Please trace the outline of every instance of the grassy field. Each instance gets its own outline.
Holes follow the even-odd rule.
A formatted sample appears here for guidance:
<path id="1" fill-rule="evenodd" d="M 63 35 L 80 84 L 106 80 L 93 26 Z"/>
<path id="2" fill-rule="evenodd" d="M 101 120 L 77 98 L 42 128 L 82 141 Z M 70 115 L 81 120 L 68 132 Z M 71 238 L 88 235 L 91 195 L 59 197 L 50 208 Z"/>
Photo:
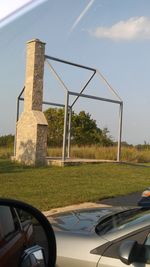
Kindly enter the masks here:
<path id="1" fill-rule="evenodd" d="M 137 166 L 122 164 L 115 164 L 105 163 L 91 165 L 73 166 L 63 168 L 57 167 L 46 167 L 38 168 L 24 167 L 13 163 L 7 159 L 0 159 L 0 193 L 1 197 L 8 197 L 23 200 L 33 205 L 42 210 L 48 210 L 52 208 L 69 205 L 86 201 L 97 201 L 105 198 L 112 197 L 138 191 L 145 189 L 145 187 L 150 186 L 150 167 Z"/>

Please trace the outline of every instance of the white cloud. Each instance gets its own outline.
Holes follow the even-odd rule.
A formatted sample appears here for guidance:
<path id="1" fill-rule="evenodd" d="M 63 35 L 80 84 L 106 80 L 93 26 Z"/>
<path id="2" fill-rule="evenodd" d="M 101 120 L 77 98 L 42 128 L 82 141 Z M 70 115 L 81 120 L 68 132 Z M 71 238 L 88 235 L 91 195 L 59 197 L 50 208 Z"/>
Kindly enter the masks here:
<path id="1" fill-rule="evenodd" d="M 150 39 L 150 19 L 147 17 L 141 16 L 143 17 L 133 17 L 125 21 L 120 21 L 110 27 L 98 27 L 91 31 L 92 30 L 89 31 L 91 35 L 97 38 L 105 38 L 115 40 L 125 40 L 130 41 L 140 39 Z"/>

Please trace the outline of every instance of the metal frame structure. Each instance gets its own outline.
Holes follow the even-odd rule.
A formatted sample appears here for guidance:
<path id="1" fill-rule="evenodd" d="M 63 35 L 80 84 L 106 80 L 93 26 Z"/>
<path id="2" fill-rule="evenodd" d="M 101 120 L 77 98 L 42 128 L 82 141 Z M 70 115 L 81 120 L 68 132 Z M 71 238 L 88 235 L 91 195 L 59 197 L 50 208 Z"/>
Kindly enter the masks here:
<path id="1" fill-rule="evenodd" d="M 119 105 L 119 127 L 118 140 L 117 161 L 119 162 L 121 159 L 121 146 L 122 126 L 123 106 L 123 102 L 121 99 L 106 79 L 99 71 L 99 70 L 82 65 L 71 62 L 57 58 L 51 56 L 45 55 L 45 61 L 50 69 L 50 70 L 53 75 L 59 82 L 63 88 L 65 93 L 65 104 L 47 102 L 45 101 L 41 102 L 44 104 L 60 107 L 62 107 L 65 109 L 64 120 L 64 129 L 63 140 L 62 157 L 62 161 L 66 161 L 66 158 L 70 158 L 70 154 L 71 134 L 71 125 L 72 111 L 73 107 L 79 98 L 80 97 L 87 98 L 95 100 L 103 101 L 111 103 L 114 103 Z M 79 93 L 74 92 L 70 91 L 69 90 L 58 74 L 50 63 L 49 60 L 58 62 L 80 68 L 88 70 L 92 72 L 92 74 L 87 81 Z M 91 95 L 83 94 L 84 91 L 95 75 L 97 75 L 100 80 L 102 80 L 107 87 L 110 91 L 117 99 L 117 100 L 110 99 L 106 98 L 98 97 Z M 19 118 L 19 106 L 20 108 L 19 102 L 25 100 L 22 97 L 25 87 L 24 87 L 17 99 L 17 122 Z M 77 96 L 71 105 L 69 105 L 69 96 L 72 96 Z M 67 136 L 68 138 L 68 153 L 66 157 Z M 68 118 L 69 115 L 69 120 Z"/>

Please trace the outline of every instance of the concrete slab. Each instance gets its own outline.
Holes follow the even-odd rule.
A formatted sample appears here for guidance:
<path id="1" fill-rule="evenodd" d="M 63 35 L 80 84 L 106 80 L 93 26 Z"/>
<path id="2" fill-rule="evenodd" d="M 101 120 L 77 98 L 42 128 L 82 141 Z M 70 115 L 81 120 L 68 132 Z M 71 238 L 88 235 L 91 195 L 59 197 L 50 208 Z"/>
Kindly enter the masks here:
<path id="1" fill-rule="evenodd" d="M 108 163 L 115 163 L 118 161 L 110 160 L 104 160 L 100 159 L 102 160 L 92 159 L 85 159 L 69 158 L 68 160 L 68 158 L 64 161 L 63 162 L 62 158 L 57 158 L 47 157 L 46 160 L 47 165 L 50 166 L 58 166 L 62 167 L 67 166 L 74 166 L 84 164 L 91 164 Z"/>

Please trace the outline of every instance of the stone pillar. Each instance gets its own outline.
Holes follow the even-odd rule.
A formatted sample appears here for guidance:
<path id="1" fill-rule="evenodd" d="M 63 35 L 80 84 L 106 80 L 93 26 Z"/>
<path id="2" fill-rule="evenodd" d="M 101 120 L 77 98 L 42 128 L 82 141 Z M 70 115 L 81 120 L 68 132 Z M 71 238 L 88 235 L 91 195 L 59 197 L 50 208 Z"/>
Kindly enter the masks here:
<path id="1" fill-rule="evenodd" d="M 38 40 L 39 39 L 35 39 L 28 42 L 27 45 L 26 71 L 26 76 L 24 96 L 24 110 L 20 117 L 19 121 L 17 122 L 16 131 L 16 153 L 15 160 L 24 164 L 29 165 L 44 165 L 45 161 L 47 146 L 47 127 L 48 125 L 45 117 L 42 111 L 43 91 L 43 84 L 44 64 L 45 44 Z"/>

